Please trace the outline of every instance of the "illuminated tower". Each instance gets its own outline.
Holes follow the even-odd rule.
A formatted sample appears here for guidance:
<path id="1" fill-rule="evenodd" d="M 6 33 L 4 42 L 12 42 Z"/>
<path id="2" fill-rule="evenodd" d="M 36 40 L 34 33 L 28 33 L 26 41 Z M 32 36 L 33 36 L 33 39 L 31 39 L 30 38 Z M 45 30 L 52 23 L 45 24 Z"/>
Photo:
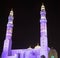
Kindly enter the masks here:
<path id="1" fill-rule="evenodd" d="M 47 33 L 47 26 L 46 22 L 47 24 L 46 15 L 45 7 L 42 3 L 41 9 L 40 16 L 41 14 L 40 25 L 40 39 L 41 51 L 41 57 L 49 58 L 48 57 L 48 49 L 47 51 L 48 46 Z"/>
<path id="2" fill-rule="evenodd" d="M 11 51 L 12 43 L 12 38 L 11 40 L 12 35 L 13 25 L 13 18 L 14 20 L 13 14 L 13 10 L 11 10 L 8 18 L 7 28 L 6 32 L 6 36 L 4 42 L 3 50 L 2 54 L 2 58 L 6 57 L 7 55 L 11 55 Z"/>
<path id="3" fill-rule="evenodd" d="M 14 19 L 13 14 L 13 10 L 11 10 L 9 15 L 8 18 L 7 28 L 6 33 L 6 37 L 5 37 L 3 49 L 1 57 L 2 58 L 55 58 L 53 57 L 58 58 L 57 55 L 57 51 L 56 53 L 55 49 L 51 49 L 48 47 L 48 43 L 47 32 L 47 25 L 46 14 L 45 7 L 42 3 L 40 14 L 41 15 L 40 22 L 40 45 L 35 46 L 35 48 L 28 47 L 30 48 L 26 49 L 11 49 L 12 45 L 12 37 L 13 25 L 13 21 Z M 49 54 L 48 55 L 48 53 L 49 53 Z M 49 56 L 50 57 L 48 57 L 48 56 Z"/>

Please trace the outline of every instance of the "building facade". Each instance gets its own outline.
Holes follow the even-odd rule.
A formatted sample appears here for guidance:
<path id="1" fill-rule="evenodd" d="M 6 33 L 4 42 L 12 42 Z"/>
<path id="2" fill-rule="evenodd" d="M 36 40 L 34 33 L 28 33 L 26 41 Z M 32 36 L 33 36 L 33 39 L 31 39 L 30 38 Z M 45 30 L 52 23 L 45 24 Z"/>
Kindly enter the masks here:
<path id="1" fill-rule="evenodd" d="M 38 45 L 34 48 L 31 48 L 31 47 L 27 49 L 11 49 L 12 47 L 12 38 L 13 24 L 14 17 L 13 14 L 13 10 L 11 10 L 9 15 L 8 18 L 7 28 L 6 32 L 6 36 L 4 42 L 3 49 L 2 53 L 1 58 L 50 58 L 48 57 L 53 58 L 54 57 L 55 58 L 55 56 L 54 55 L 50 56 L 49 57 L 50 51 L 51 50 L 48 46 L 48 42 L 47 33 L 47 25 L 46 14 L 45 7 L 42 3 L 40 14 L 41 15 L 40 22 L 40 45 Z"/>

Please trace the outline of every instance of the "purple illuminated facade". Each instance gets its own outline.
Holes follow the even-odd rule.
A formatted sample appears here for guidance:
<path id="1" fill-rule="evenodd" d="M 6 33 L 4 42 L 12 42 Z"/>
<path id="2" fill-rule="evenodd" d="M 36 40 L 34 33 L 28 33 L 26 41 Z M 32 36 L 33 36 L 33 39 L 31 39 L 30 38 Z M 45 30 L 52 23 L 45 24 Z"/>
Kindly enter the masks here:
<path id="1" fill-rule="evenodd" d="M 12 45 L 12 37 L 13 25 L 13 21 L 14 19 L 13 14 L 13 10 L 11 10 L 8 18 L 7 28 L 6 32 L 6 36 L 4 42 L 3 51 L 1 57 L 2 58 L 48 58 L 48 54 L 50 50 L 49 46 L 48 48 L 48 44 L 47 31 L 47 25 L 46 14 L 45 7 L 42 3 L 40 14 L 41 15 L 40 22 L 40 45 L 35 46 L 35 48 L 30 48 L 32 47 L 25 49 L 11 49 Z"/>

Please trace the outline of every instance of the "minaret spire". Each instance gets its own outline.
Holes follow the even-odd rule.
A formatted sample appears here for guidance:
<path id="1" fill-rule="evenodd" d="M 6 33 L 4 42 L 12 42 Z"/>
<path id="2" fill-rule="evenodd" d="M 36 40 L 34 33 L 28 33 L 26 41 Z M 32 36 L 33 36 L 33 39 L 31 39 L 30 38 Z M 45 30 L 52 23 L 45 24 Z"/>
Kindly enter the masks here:
<path id="1" fill-rule="evenodd" d="M 13 26 L 13 18 L 14 20 L 13 14 L 13 10 L 11 9 L 10 13 L 9 13 L 7 26 L 6 37 L 8 37 L 9 37 L 10 40 L 12 36 Z M 9 39 L 7 38 L 5 38 L 7 39 Z"/>
<path id="2" fill-rule="evenodd" d="M 9 14 L 9 15 L 13 16 L 13 10 L 12 8 Z"/>
<path id="3" fill-rule="evenodd" d="M 4 42 L 3 52 L 2 55 L 3 57 L 2 58 L 7 56 L 8 55 L 12 54 L 11 53 L 12 41 L 12 37 L 13 25 L 13 18 L 14 20 L 13 14 L 13 10 L 11 9 L 10 13 L 9 13 L 7 26 L 6 32 L 6 36 Z"/>
<path id="4" fill-rule="evenodd" d="M 45 10 L 45 7 L 43 3 L 42 2 L 41 10 Z"/>
<path id="5" fill-rule="evenodd" d="M 42 3 L 40 14 L 41 14 L 41 19 L 46 19 L 46 13 L 44 4 Z"/>
<path id="6" fill-rule="evenodd" d="M 47 47 L 48 49 L 48 45 L 47 32 L 47 26 L 46 13 L 44 4 L 42 4 L 40 14 L 41 15 L 40 22 L 40 39 L 41 51 L 41 57 L 43 57 L 42 55 L 46 56 L 44 57 L 46 58 L 48 58 L 48 52 Z"/>

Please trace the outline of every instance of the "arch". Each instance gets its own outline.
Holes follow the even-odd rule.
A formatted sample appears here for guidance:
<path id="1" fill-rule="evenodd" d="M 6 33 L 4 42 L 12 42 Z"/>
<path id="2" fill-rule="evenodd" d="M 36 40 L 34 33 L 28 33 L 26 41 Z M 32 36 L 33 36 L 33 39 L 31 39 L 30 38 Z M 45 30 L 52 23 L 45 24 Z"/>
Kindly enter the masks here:
<path id="1" fill-rule="evenodd" d="M 48 54 L 48 57 L 51 58 L 58 58 L 58 54 L 56 50 L 52 48 L 51 48 Z"/>
<path id="2" fill-rule="evenodd" d="M 46 58 L 43 54 L 41 57 L 42 58 Z"/>
<path id="3" fill-rule="evenodd" d="M 20 58 L 20 53 L 18 53 L 18 58 Z"/>

